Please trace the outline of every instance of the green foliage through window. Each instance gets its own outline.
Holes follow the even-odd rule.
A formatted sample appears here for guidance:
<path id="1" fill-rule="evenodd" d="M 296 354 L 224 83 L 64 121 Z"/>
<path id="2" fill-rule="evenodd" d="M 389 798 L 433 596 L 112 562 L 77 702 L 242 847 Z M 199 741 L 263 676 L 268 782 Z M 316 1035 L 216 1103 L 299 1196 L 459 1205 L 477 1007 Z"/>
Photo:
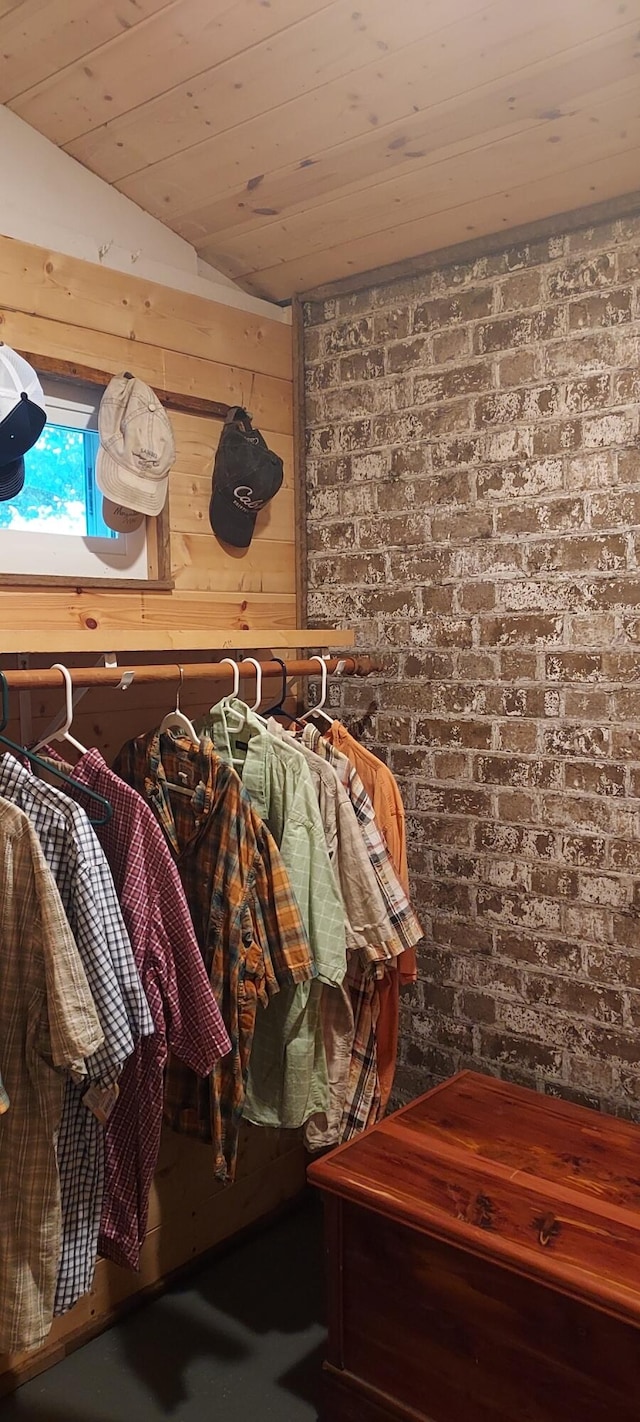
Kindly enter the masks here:
<path id="1" fill-rule="evenodd" d="M 95 482 L 95 466 L 99 443 L 98 432 L 47 423 L 37 443 L 25 456 L 25 486 L 15 499 L 0 503 L 0 529 L 86 537 L 115 539 L 118 535 L 105 524 L 102 518 L 102 497 Z"/>

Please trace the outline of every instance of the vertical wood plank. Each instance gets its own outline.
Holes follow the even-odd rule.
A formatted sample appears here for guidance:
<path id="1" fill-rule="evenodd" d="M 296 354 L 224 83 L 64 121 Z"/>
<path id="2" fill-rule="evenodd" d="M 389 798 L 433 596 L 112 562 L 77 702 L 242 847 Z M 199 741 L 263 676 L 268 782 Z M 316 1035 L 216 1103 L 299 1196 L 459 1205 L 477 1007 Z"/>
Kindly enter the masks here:
<path id="1" fill-rule="evenodd" d="M 295 544 L 297 623 L 299 627 L 307 627 L 307 595 L 308 585 L 307 552 L 306 444 L 305 399 L 304 324 L 303 306 L 299 297 L 294 296 L 292 304 L 293 376 L 293 443 L 295 507 Z"/>

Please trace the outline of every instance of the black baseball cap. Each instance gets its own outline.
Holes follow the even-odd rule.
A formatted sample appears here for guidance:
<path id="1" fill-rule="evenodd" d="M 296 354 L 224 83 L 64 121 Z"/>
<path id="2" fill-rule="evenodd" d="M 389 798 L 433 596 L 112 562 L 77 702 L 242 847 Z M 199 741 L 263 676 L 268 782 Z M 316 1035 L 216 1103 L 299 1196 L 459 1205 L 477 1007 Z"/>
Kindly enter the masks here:
<path id="1" fill-rule="evenodd" d="M 260 432 L 254 429 L 246 412 L 238 408 L 230 412 L 223 428 L 215 458 L 209 514 L 212 530 L 222 541 L 236 547 L 248 547 L 252 539 L 258 514 L 280 489 L 284 476 L 282 459 L 269 448 Z"/>
<path id="2" fill-rule="evenodd" d="M 25 481 L 25 466 L 24 461 L 22 457 L 8 464 L 0 466 L 0 501 L 7 501 L 13 499 L 22 491 Z"/>
<path id="3" fill-rule="evenodd" d="M 0 343 L 0 502 L 12 499 L 22 490 L 25 479 L 24 455 L 37 441 L 46 422 L 46 411 L 43 391 L 36 372 L 23 357 L 6 345 Z"/>

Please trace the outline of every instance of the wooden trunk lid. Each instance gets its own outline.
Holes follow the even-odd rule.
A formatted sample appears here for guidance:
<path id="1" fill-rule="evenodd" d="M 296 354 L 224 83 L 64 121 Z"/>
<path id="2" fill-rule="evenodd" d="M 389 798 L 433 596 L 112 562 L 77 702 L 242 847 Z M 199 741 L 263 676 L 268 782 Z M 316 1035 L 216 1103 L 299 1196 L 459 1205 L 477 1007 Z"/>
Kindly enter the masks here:
<path id="1" fill-rule="evenodd" d="M 465 1071 L 309 1168 L 309 1179 L 320 1188 L 508 1266 L 640 1325 L 640 1128 L 474 1073 Z"/>

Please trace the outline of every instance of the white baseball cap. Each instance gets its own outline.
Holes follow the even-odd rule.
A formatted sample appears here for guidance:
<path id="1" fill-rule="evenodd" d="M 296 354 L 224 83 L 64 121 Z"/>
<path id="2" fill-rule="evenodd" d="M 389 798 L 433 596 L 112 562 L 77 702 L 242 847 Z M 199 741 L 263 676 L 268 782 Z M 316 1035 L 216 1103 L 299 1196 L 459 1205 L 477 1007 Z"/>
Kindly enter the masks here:
<path id="1" fill-rule="evenodd" d="M 96 481 L 103 495 L 113 503 L 147 516 L 159 516 L 166 499 L 169 473 L 176 456 L 174 435 L 169 419 L 153 390 L 141 380 L 125 374 L 112 378 L 101 400 L 98 418 L 100 446 L 96 463 Z"/>

